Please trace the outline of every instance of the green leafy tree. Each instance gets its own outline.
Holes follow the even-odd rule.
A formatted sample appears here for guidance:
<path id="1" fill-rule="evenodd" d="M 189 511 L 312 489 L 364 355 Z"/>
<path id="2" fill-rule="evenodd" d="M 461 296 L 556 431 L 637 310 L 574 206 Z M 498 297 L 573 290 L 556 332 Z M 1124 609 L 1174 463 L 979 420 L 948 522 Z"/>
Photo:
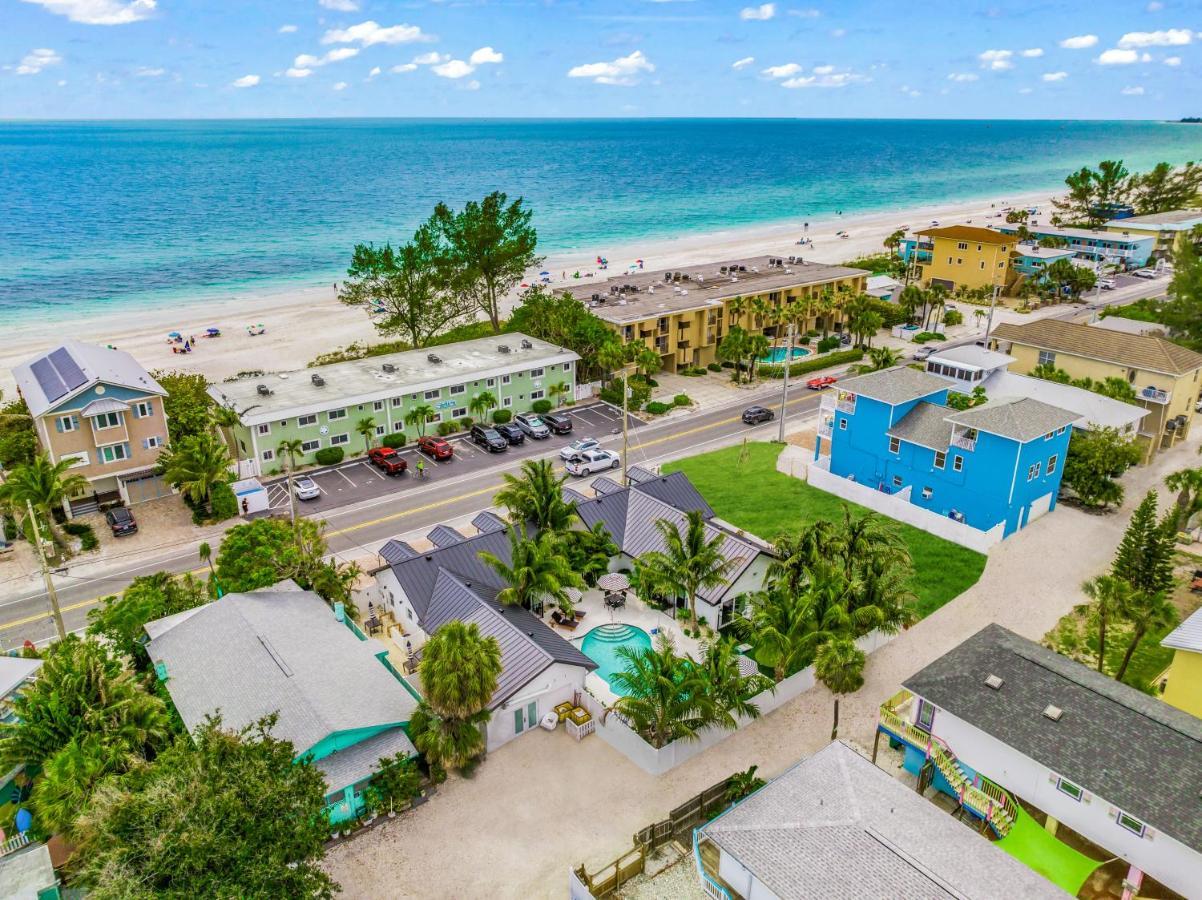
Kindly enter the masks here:
<path id="1" fill-rule="evenodd" d="M 891 233 L 884 239 L 883 244 L 891 253 L 896 253 L 905 238 L 905 229 L 898 229 Z"/>
<path id="2" fill-rule="evenodd" d="M 1145 173 L 1133 175 L 1131 179 L 1131 201 L 1138 215 L 1157 214 L 1195 206 L 1202 187 L 1202 167 L 1190 161 L 1178 169 L 1166 162 L 1161 162 Z"/>
<path id="3" fill-rule="evenodd" d="M 550 460 L 527 460 L 522 463 L 519 476 L 508 473 L 503 474 L 504 486 L 494 496 L 495 502 L 508 510 L 511 520 L 518 524 L 531 523 L 538 531 L 567 532 L 574 514 L 574 503 L 564 501 L 563 486 L 567 476 L 557 474 Z"/>
<path id="4" fill-rule="evenodd" d="M 779 588 L 770 588 L 751 595 L 749 602 L 750 628 L 757 662 L 772 668 L 774 679 L 779 682 L 804 667 L 811 658 L 813 651 L 813 606 L 808 595 Z"/>
<path id="5" fill-rule="evenodd" d="M 1069 223 L 1096 227 L 1112 217 L 1112 207 L 1123 202 L 1131 191 L 1130 174 L 1121 160 L 1103 160 L 1095 170 L 1085 166 L 1066 177 L 1065 182 L 1068 190 L 1065 196 L 1053 200 L 1053 205 L 1057 211 L 1057 217 Z"/>
<path id="6" fill-rule="evenodd" d="M 452 288 L 453 270 L 436 221 L 432 219 L 418 228 L 409 242 L 394 249 L 391 245 L 356 244 L 346 278 L 339 287 L 339 300 L 346 305 L 363 309 L 371 316 L 375 329 L 382 335 L 399 337 L 415 348 L 427 347 L 435 336 L 467 318 L 471 307 Z"/>
<path id="7" fill-rule="evenodd" d="M 1091 601 L 1090 605 L 1097 622 L 1098 650 L 1096 667 L 1098 672 L 1105 674 L 1106 642 L 1109 628 L 1123 608 L 1129 604 L 1129 596 L 1133 590 L 1129 582 L 1114 575 L 1100 575 L 1082 584 L 1082 590 Z"/>
<path id="8" fill-rule="evenodd" d="M 185 438 L 177 444 L 170 444 L 160 452 L 159 465 L 167 482 L 180 488 L 195 504 L 203 504 L 207 510 L 211 510 L 211 499 L 213 487 L 220 482 L 228 480 L 231 462 L 227 448 L 210 432 Z"/>
<path id="9" fill-rule="evenodd" d="M 1165 480 L 1166 485 L 1170 490 L 1178 491 L 1174 511 L 1173 527 L 1176 532 L 1185 529 L 1190 521 L 1202 508 L 1202 468 L 1180 470 L 1169 475 Z"/>
<path id="10" fill-rule="evenodd" d="M 399 751 L 395 756 L 382 758 L 378 761 L 367 791 L 367 800 L 370 810 L 393 809 L 419 796 L 422 789 L 422 776 L 414 759 Z"/>
<path id="11" fill-rule="evenodd" d="M 217 429 L 231 456 L 237 455 L 237 445 L 235 435 L 235 430 L 240 423 L 241 417 L 239 413 L 234 407 L 215 403 L 209 408 L 210 424 Z"/>
<path id="12" fill-rule="evenodd" d="M 433 765 L 443 768 L 461 768 L 484 751 L 483 727 L 491 717 L 487 706 L 496 690 L 501 670 L 501 650 L 495 638 L 482 636 L 476 624 L 451 621 L 438 630 L 424 646 L 419 670 L 424 698 L 412 718 L 409 732 L 417 748 Z"/>
<path id="13" fill-rule="evenodd" d="M 178 444 L 186 439 L 209 433 L 212 426 L 212 413 L 215 403 L 207 392 L 208 382 L 203 375 L 185 372 L 157 370 L 150 373 L 168 394 L 163 399 L 163 407 L 167 420 L 169 444 Z"/>
<path id="14" fill-rule="evenodd" d="M 475 415 L 482 418 L 486 416 L 491 410 L 497 406 L 497 398 L 491 391 L 483 391 L 472 398 L 469 404 L 469 411 Z"/>
<path id="15" fill-rule="evenodd" d="M 1117 549 L 1112 566 L 1112 574 L 1124 580 L 1136 590 L 1150 595 L 1167 592 L 1173 585 L 1174 528 L 1172 512 L 1162 520 L 1158 520 L 1158 498 L 1155 491 L 1149 491 L 1134 511 Z"/>
<path id="16" fill-rule="evenodd" d="M 1088 431 L 1073 430 L 1064 466 L 1063 482 L 1085 506 L 1101 508 L 1122 502 L 1124 490 L 1117 480 L 1126 470 L 1140 461 L 1142 453 L 1138 445 L 1112 426 Z"/>
<path id="17" fill-rule="evenodd" d="M 146 623 L 200 606 L 209 600 L 202 582 L 189 573 L 177 576 L 167 572 L 160 572 L 135 578 L 120 596 L 108 596 L 88 613 L 88 634 L 103 637 L 114 652 L 130 660 L 138 671 L 146 671 L 151 663 L 144 647 L 146 635 L 143 627 Z"/>
<path id="18" fill-rule="evenodd" d="M 480 559 L 494 571 L 506 585 L 497 595 L 497 601 L 508 606 L 519 606 L 529 609 L 539 609 L 546 601 L 556 605 L 566 614 L 573 614 L 573 605 L 567 594 L 567 588 L 584 588 L 584 582 L 578 573 L 572 570 L 554 535 L 549 532 L 541 532 L 534 538 L 527 537 L 525 528 L 519 525 L 511 525 L 508 532 L 510 548 L 508 561 L 486 551 L 479 552 Z"/>
<path id="19" fill-rule="evenodd" d="M 513 309 L 506 328 L 575 351 L 581 358 L 578 366 L 579 380 L 586 381 L 591 377 L 604 376 L 625 364 L 624 349 L 611 329 L 590 310 L 587 305 L 567 294 L 555 294 L 538 286 L 523 292 L 517 306 Z"/>
<path id="20" fill-rule="evenodd" d="M 866 661 L 866 656 L 850 637 L 842 636 L 826 642 L 818 648 L 815 657 L 815 675 L 834 693 L 834 714 L 831 741 L 837 740 L 839 717 L 839 699 L 840 695 L 857 691 L 864 685 L 863 671 Z"/>
<path id="21" fill-rule="evenodd" d="M 548 386 L 547 391 L 547 396 L 554 400 L 557 408 L 562 407 L 571 394 L 572 388 L 567 382 L 559 381 Z"/>
<path id="22" fill-rule="evenodd" d="M 103 784 L 77 825 L 78 845 L 71 863 L 79 883 L 95 898 L 291 897 L 332 898 L 337 886 L 320 866 L 329 829 L 323 811 L 326 788 L 322 774 L 308 761 L 293 762 L 295 747 L 270 735 L 273 717 L 237 731 L 222 730 L 219 720 L 211 720 L 197 729 L 193 741 L 181 737 L 150 766 L 140 766 Z"/>
<path id="23" fill-rule="evenodd" d="M 1175 241 L 1173 251 L 1173 275 L 1167 289 L 1169 300 L 1161 307 L 1161 320 L 1172 330 L 1178 341 L 1196 350 L 1202 348 L 1202 258 L 1199 254 L 1195 241 L 1189 235 L 1181 234 Z"/>
<path id="24" fill-rule="evenodd" d="M 46 759 L 43 769 L 35 780 L 29 803 L 35 813 L 39 829 L 48 833 L 73 835 L 78 817 L 89 805 L 96 790 L 105 779 L 124 770 L 131 758 L 122 747 L 107 743 L 100 734 L 91 733 L 73 737 L 58 751 Z"/>
<path id="25" fill-rule="evenodd" d="M 38 443 L 32 417 L 24 400 L 19 398 L 0 407 L 0 469 L 10 470 L 20 466 L 32 463 L 37 454 Z"/>
<path id="26" fill-rule="evenodd" d="M 1178 619 L 1176 608 L 1166 594 L 1162 592 L 1151 593 L 1143 590 L 1134 590 L 1125 597 L 1125 601 L 1120 610 L 1120 615 L 1132 628 L 1129 642 L 1115 676 L 1118 681 L 1123 680 L 1136 649 L 1149 632 L 1167 629 L 1176 623 Z M 1147 685 L 1140 685 L 1141 689 Z"/>
<path id="27" fill-rule="evenodd" d="M 423 403 L 414 407 L 407 412 L 404 417 L 404 421 L 407 426 L 416 427 L 419 435 L 424 437 L 426 427 L 430 419 L 436 415 L 434 408 L 427 404 Z"/>
<path id="28" fill-rule="evenodd" d="M 0 487 L 0 507 L 6 508 L 17 519 L 25 523 L 25 534 L 32 534 L 27 518 L 30 505 L 38 518 L 42 536 L 49 536 L 56 545 L 63 546 L 64 540 L 53 516 L 53 509 L 61 509 L 65 498 L 87 488 L 88 482 L 82 475 L 70 472 L 73 460 L 63 459 L 53 464 L 45 453 L 38 453 L 32 461 L 12 471 Z"/>
<path id="29" fill-rule="evenodd" d="M 641 569 L 648 581 L 658 587 L 661 594 L 674 597 L 683 597 L 687 600 L 692 628 L 697 629 L 696 601 L 698 592 L 722 586 L 734 563 L 722 554 L 723 536 L 717 532 L 712 538 L 707 536 L 705 521 L 699 511 L 689 511 L 682 526 L 669 520 L 660 520 L 654 523 L 664 545 L 664 551 L 651 551 L 638 558 Z"/>
<path id="30" fill-rule="evenodd" d="M 287 459 L 287 481 L 290 509 L 290 519 L 294 524 L 297 519 L 296 498 L 294 484 L 294 476 L 296 469 L 296 460 L 298 456 L 303 454 L 303 441 L 299 438 L 281 440 L 276 451 L 278 457 Z"/>
<path id="31" fill-rule="evenodd" d="M 708 691 L 708 683 L 693 661 L 676 655 L 674 647 L 664 634 L 656 646 L 639 650 L 624 646 L 616 650 L 624 668 L 610 676 L 610 682 L 620 695 L 612 709 L 653 747 L 659 749 L 676 740 L 697 740 L 702 729 L 714 725 L 728 727 L 733 720 L 722 712 L 717 701 Z"/>
<path id="32" fill-rule="evenodd" d="M 590 528 L 570 529 L 562 535 L 560 545 L 571 569 L 580 575 L 587 585 L 594 586 L 599 577 L 607 572 L 610 560 L 619 554 L 620 549 L 614 541 L 602 522 L 597 522 Z"/>
<path id="33" fill-rule="evenodd" d="M 367 416 L 362 418 L 357 422 L 355 427 L 356 433 L 363 437 L 365 444 L 365 452 L 370 452 L 376 428 L 376 423 L 373 417 Z"/>
<path id="34" fill-rule="evenodd" d="M 864 374 L 888 369 L 898 365 L 902 358 L 901 352 L 890 347 L 880 347 L 869 350 L 869 362 L 852 367 L 857 374 Z"/>
<path id="35" fill-rule="evenodd" d="M 543 258 L 536 254 L 537 232 L 531 224 L 532 211 L 525 207 L 521 197 L 511 203 L 503 192 L 492 192 L 480 202 L 470 201 L 457 213 L 441 202 L 436 208 L 429 223 L 444 247 L 442 258 L 449 271 L 455 273 L 451 283 L 461 300 L 478 308 L 487 316 L 495 332 L 501 331 L 500 302 L 511 289 L 519 283 L 527 271 L 541 263 Z"/>
<path id="36" fill-rule="evenodd" d="M 738 641 L 730 636 L 720 636 L 704 645 L 704 655 L 698 666 L 711 696 L 726 715 L 749 720 L 760 717 L 760 709 L 751 699 L 764 690 L 776 690 L 770 679 L 758 674 L 743 675 L 738 664 L 740 655 L 737 649 Z"/>

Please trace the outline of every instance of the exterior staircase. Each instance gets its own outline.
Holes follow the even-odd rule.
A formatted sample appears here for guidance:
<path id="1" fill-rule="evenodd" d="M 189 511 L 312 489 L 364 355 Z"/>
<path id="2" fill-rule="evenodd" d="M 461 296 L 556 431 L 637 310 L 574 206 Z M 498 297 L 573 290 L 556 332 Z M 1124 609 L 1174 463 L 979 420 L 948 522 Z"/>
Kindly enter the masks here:
<path id="1" fill-rule="evenodd" d="M 999 786 L 981 776 L 971 777 L 961 765 L 951 748 L 937 738 L 905 719 L 886 704 L 881 707 L 879 713 L 878 728 L 924 753 L 927 759 L 931 761 L 955 793 L 960 806 L 987 823 L 999 839 L 1005 837 L 1013 826 L 1018 814 L 1014 799 Z"/>

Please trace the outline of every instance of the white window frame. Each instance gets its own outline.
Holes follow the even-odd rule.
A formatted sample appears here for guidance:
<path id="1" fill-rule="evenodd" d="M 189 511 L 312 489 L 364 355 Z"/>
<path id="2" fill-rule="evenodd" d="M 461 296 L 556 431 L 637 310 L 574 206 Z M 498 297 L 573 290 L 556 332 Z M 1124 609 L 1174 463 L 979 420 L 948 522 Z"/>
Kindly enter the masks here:
<path id="1" fill-rule="evenodd" d="M 543 399 L 545 395 L 545 391 L 541 390 L 531 391 L 530 398 L 531 401 L 535 401 L 541 399 Z"/>
<path id="2" fill-rule="evenodd" d="M 298 416 L 297 423 L 298 427 L 311 427 L 317 425 L 317 418 L 316 414 L 309 414 L 309 415 Z"/>
<path id="3" fill-rule="evenodd" d="M 98 463 L 104 465 L 129 461 L 131 457 L 131 453 L 128 448 L 126 442 L 122 441 L 104 445 L 97 447 Z M 118 458 L 115 453 L 115 448 L 122 448 L 124 455 Z M 106 451 L 113 451 L 113 459 L 106 458 Z"/>
<path id="4" fill-rule="evenodd" d="M 491 387 L 495 386 L 495 378 L 489 377 L 485 382 L 487 387 Z"/>
<path id="5" fill-rule="evenodd" d="M 345 407 L 340 409 L 335 409 L 327 411 L 327 421 L 335 421 L 343 419 L 347 417 L 347 411 Z"/>
<path id="6" fill-rule="evenodd" d="M 93 417 L 93 427 L 94 431 L 101 431 L 119 427 L 123 424 L 122 417 L 120 412 L 106 412 Z M 100 424 L 102 420 L 111 424 Z"/>
<path id="7" fill-rule="evenodd" d="M 899 475 L 895 475 L 892 479 L 892 486 L 895 488 L 900 488 L 904 486 L 904 479 Z"/>
<path id="8" fill-rule="evenodd" d="M 1043 350 L 1038 351 L 1037 364 L 1040 365 L 1048 365 L 1053 366 L 1055 365 L 1056 355 L 1055 351 Z"/>
<path id="9" fill-rule="evenodd" d="M 144 449 L 157 449 L 162 447 L 164 443 L 162 436 L 154 435 L 156 436 L 151 436 L 144 439 Z"/>
<path id="10" fill-rule="evenodd" d="M 387 426 L 382 424 L 375 426 L 375 434 L 378 436 L 384 436 L 387 432 Z"/>
<path id="11" fill-rule="evenodd" d="M 839 430 L 847 430 L 847 418 L 840 418 L 838 421 L 838 426 Z"/>
<path id="12" fill-rule="evenodd" d="M 393 397 L 391 400 L 391 404 L 394 408 L 399 407 L 403 405 L 403 397 Z"/>
<path id="13" fill-rule="evenodd" d="M 450 386 L 449 390 L 449 394 L 452 395 L 463 394 L 466 390 L 466 384 L 461 384 L 459 385 L 454 385 Z"/>
<path id="14" fill-rule="evenodd" d="M 1042 468 L 1042 461 L 1037 461 L 1029 466 L 1028 471 L 1027 481 L 1030 482 L 1039 478 Z"/>
<path id="15" fill-rule="evenodd" d="M 256 426 L 256 434 L 259 436 L 266 436 L 270 435 L 271 431 L 270 423 L 261 423 Z"/>
<path id="16" fill-rule="evenodd" d="M 263 460 L 268 462 L 273 461 L 275 456 L 274 451 L 270 449 L 265 449 L 261 455 Z"/>
<path id="17" fill-rule="evenodd" d="M 934 460 L 934 468 L 941 470 L 944 470 L 946 465 L 946 452 L 942 451 L 935 451 Z"/>
<path id="18" fill-rule="evenodd" d="M 963 456 L 958 454 L 953 457 L 953 470 L 956 472 L 963 472 Z"/>
<path id="19" fill-rule="evenodd" d="M 502 401 L 502 407 L 507 408 L 511 407 L 513 402 L 512 397 L 505 397 Z"/>
<path id="20" fill-rule="evenodd" d="M 458 407 L 452 409 L 450 412 L 450 416 L 452 420 L 466 417 L 468 413 L 467 407 Z"/>
<path id="21" fill-rule="evenodd" d="M 539 378 L 543 377 L 544 373 L 544 367 L 537 367 L 539 368 L 534 368 L 529 371 L 529 376 L 532 378 Z"/>
<path id="22" fill-rule="evenodd" d="M 507 374 L 501 377 L 501 385 L 509 385 L 511 382 L 511 375 Z"/>
<path id="23" fill-rule="evenodd" d="M 933 488 L 928 486 L 924 486 L 921 491 L 921 495 L 922 499 L 928 500 L 933 497 Z"/>
<path id="24" fill-rule="evenodd" d="M 133 408 L 135 418 L 147 418 L 154 415 L 153 404 L 151 400 L 142 400 L 136 402 Z"/>
<path id="25" fill-rule="evenodd" d="M 59 427 L 56 429 L 61 433 L 73 432 L 77 430 L 75 425 L 76 419 L 75 415 L 58 416 Z"/>
<path id="26" fill-rule="evenodd" d="M 378 412 L 379 411 L 383 411 L 385 407 L 385 401 L 381 400 L 373 401 L 373 410 Z"/>
<path id="27" fill-rule="evenodd" d="M 404 429 L 404 422 L 397 422 L 393 424 L 393 433 L 402 433 Z"/>
<path id="28" fill-rule="evenodd" d="M 315 439 L 302 442 L 301 449 L 301 453 L 311 453 L 321 448 L 321 443 L 320 439 Z"/>
<path id="29" fill-rule="evenodd" d="M 350 436 L 348 432 L 335 435 L 331 435 L 329 438 L 329 446 L 340 446 L 349 444 L 350 440 Z"/>
<path id="30" fill-rule="evenodd" d="M 441 390 L 428 390 L 424 392 L 423 397 L 425 400 L 438 399 L 441 395 Z"/>

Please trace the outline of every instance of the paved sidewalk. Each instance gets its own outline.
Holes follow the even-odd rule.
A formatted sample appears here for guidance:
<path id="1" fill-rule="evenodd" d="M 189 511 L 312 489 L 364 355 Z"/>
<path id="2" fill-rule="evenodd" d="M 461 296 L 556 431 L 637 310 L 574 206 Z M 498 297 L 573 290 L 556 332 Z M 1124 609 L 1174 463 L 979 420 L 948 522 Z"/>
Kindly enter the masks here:
<path id="1" fill-rule="evenodd" d="M 768 778 L 829 742 L 833 697 L 821 685 L 664 776 L 654 779 L 595 736 L 578 744 L 562 732 L 525 735 L 491 755 L 470 781 L 453 776 L 432 802 L 332 851 L 326 865 L 349 897 L 563 897 L 568 869 L 583 861 L 593 871 L 629 848 L 634 831 L 665 816 L 679 802 L 735 771 L 756 763 Z M 1083 600 L 1078 586 L 1107 566 L 1131 512 L 1149 487 L 1159 486 L 1165 475 L 1195 462 L 1197 437 L 1125 476 L 1126 502 L 1119 512 L 1099 516 L 1063 505 L 994 549 L 979 583 L 869 657 L 864 689 L 842 701 L 840 737 L 864 748 L 871 747 L 878 705 L 897 691 L 905 678 L 992 621 L 1037 640 L 1070 608 Z"/>

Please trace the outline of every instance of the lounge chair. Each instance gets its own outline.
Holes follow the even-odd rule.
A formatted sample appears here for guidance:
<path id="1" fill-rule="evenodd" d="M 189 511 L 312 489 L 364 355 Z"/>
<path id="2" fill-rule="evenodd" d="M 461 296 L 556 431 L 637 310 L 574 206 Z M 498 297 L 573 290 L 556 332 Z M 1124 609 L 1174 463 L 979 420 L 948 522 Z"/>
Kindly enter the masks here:
<path id="1" fill-rule="evenodd" d="M 584 610 L 575 610 L 574 615 L 577 622 L 584 619 L 587 614 Z"/>
<path id="2" fill-rule="evenodd" d="M 554 610 L 551 614 L 551 618 L 554 623 L 558 625 L 563 625 L 564 621 L 562 615 L 559 610 Z"/>

